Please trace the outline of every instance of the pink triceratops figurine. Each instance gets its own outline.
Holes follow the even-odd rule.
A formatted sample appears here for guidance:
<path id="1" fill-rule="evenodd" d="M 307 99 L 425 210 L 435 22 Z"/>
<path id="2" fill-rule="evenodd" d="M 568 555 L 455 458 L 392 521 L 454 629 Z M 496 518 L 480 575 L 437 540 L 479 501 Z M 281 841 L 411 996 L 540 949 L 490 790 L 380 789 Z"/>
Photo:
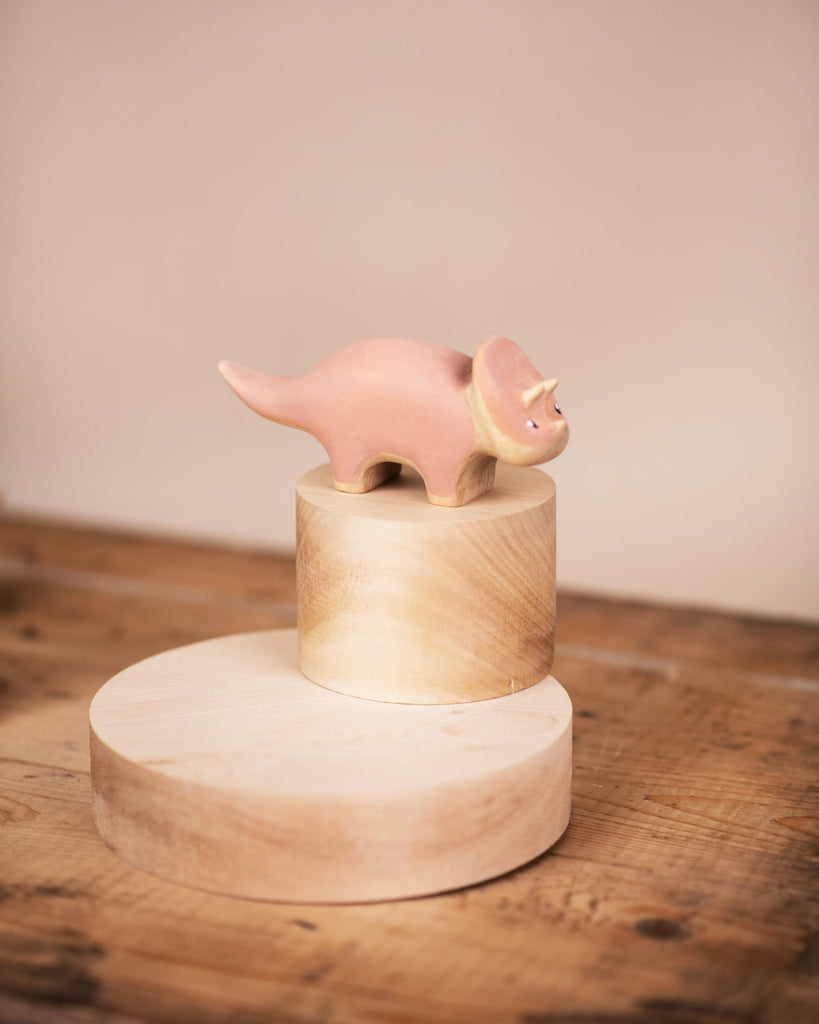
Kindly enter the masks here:
<path id="1" fill-rule="evenodd" d="M 329 454 L 335 488 L 361 494 L 396 476 L 407 463 L 422 475 L 430 503 L 447 506 L 461 506 L 493 487 L 496 459 L 517 465 L 535 465 L 559 455 L 568 442 L 568 426 L 552 396 L 559 381 L 543 379 L 520 348 L 509 339 L 493 335 L 480 345 L 473 359 L 458 351 L 420 340 L 389 338 L 365 340 L 343 347 L 302 377 L 267 376 L 226 360 L 218 365 L 221 373 L 240 398 L 254 411 L 279 423 L 305 430 L 317 438 Z"/>

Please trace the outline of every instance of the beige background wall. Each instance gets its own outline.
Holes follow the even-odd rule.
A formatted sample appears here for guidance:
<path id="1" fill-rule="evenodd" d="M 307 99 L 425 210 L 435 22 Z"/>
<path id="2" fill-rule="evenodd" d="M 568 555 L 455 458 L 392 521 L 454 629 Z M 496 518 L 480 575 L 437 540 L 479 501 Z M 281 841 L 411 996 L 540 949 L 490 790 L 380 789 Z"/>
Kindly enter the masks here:
<path id="1" fill-rule="evenodd" d="M 559 398 L 574 430 L 569 450 L 551 467 L 559 487 L 559 577 L 564 586 L 796 616 L 819 616 L 817 433 L 819 234 L 819 5 L 813 0 L 505 0 L 337 0 L 333 2 L 6 0 L 0 4 L 0 230 L 0 481 L 9 508 L 184 534 L 292 547 L 294 479 L 324 456 L 316 441 L 253 417 L 216 377 L 216 359 L 227 356 L 270 371 L 297 373 L 349 340 L 382 333 L 426 337 L 470 352 L 487 333 L 505 333 L 520 342 L 544 373 L 561 377 Z"/>

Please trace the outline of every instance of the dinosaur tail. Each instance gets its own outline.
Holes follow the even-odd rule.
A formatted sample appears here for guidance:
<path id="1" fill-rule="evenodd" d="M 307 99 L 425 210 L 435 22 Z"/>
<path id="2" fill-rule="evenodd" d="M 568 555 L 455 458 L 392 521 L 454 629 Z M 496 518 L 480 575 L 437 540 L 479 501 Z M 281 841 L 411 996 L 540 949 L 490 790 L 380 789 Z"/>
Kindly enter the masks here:
<path id="1" fill-rule="evenodd" d="M 236 363 L 228 361 L 221 361 L 218 367 L 222 376 L 243 402 L 254 411 L 264 417 L 289 426 L 303 428 L 297 409 L 296 385 L 298 378 L 282 377 L 262 374 Z"/>

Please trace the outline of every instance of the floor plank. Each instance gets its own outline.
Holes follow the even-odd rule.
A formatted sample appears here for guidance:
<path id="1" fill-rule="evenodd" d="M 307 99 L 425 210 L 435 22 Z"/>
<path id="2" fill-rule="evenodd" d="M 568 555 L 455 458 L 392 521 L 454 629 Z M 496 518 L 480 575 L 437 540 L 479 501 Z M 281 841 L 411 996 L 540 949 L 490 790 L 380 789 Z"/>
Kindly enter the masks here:
<path id="1" fill-rule="evenodd" d="M 4 1023 L 177 1024 L 448 1022 L 519 1024 L 806 1024 L 816 1018 L 819 994 L 819 630 L 809 624 L 782 623 L 564 594 L 560 599 L 556 674 L 572 696 L 575 708 L 574 811 L 568 831 L 555 848 L 537 861 L 488 884 L 434 898 L 352 907 L 274 905 L 227 899 L 178 887 L 133 869 L 100 844 L 91 823 L 87 741 L 87 704 L 105 679 L 138 658 L 207 636 L 294 624 L 294 565 L 286 558 L 0 518 L 0 1018 Z"/>

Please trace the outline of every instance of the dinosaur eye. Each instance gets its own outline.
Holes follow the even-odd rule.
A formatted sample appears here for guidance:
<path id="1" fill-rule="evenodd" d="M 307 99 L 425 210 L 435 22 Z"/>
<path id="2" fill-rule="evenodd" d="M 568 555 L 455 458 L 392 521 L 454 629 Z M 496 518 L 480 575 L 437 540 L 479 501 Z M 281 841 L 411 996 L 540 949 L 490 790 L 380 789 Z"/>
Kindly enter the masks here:
<path id="1" fill-rule="evenodd" d="M 526 425 L 529 427 L 537 429 L 538 428 L 538 424 L 534 421 L 530 419 L 526 421 Z"/>
<path id="2" fill-rule="evenodd" d="M 561 415 L 561 411 L 559 406 L 555 403 L 554 408 L 556 413 L 560 415 Z"/>

